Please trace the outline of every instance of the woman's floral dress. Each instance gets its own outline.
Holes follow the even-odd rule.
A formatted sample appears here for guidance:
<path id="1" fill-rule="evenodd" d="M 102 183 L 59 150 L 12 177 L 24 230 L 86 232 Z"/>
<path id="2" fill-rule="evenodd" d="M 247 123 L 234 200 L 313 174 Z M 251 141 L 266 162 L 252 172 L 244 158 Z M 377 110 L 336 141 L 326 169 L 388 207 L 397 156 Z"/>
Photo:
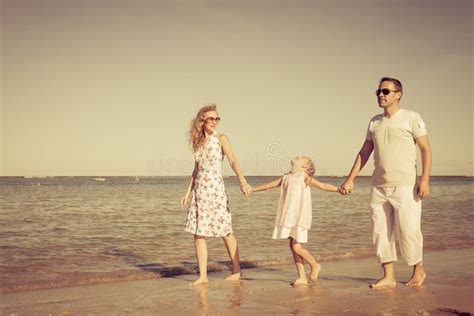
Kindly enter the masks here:
<path id="1" fill-rule="evenodd" d="M 228 201 L 225 190 L 221 169 L 223 158 L 223 153 L 216 130 L 210 137 L 202 150 L 195 153 L 195 157 L 197 165 L 197 173 L 192 193 L 185 231 L 201 236 L 218 237 L 225 236 L 233 232 L 231 222 L 231 214 L 227 206 Z"/>

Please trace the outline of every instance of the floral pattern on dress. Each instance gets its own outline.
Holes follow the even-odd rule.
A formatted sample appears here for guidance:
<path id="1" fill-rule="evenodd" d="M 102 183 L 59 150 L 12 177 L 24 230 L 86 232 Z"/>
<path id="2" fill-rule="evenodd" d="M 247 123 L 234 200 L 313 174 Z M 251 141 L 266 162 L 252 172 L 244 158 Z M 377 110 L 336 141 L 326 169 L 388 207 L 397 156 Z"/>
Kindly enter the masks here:
<path id="1" fill-rule="evenodd" d="M 202 150 L 195 153 L 195 158 L 197 165 L 197 173 L 191 197 L 185 231 L 199 236 L 218 237 L 225 236 L 233 232 L 231 222 L 231 214 L 228 208 L 228 200 L 225 191 L 224 181 L 221 172 L 223 157 L 223 153 L 216 131 L 209 138 Z"/>

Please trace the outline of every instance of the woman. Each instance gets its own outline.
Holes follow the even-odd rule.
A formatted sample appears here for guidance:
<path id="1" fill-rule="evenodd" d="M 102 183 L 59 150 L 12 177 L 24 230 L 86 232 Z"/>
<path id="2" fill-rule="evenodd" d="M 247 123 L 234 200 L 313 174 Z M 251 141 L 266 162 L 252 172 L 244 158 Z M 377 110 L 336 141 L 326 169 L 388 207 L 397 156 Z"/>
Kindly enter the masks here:
<path id="1" fill-rule="evenodd" d="M 189 134 L 189 141 L 195 155 L 195 167 L 186 193 L 181 200 L 181 205 L 185 207 L 190 199 L 188 216 L 185 231 L 193 233 L 200 276 L 192 285 L 208 283 L 207 270 L 207 263 L 208 255 L 205 237 L 223 237 L 232 265 L 232 274 L 226 278 L 226 282 L 239 280 L 241 275 L 238 246 L 232 230 L 231 215 L 227 205 L 227 199 L 221 169 L 223 159 L 226 155 L 230 165 L 239 179 L 242 192 L 248 196 L 251 189 L 241 171 L 228 139 L 225 135 L 217 133 L 216 128 L 220 119 L 215 105 L 209 105 L 200 109 L 195 118 L 191 123 Z"/>

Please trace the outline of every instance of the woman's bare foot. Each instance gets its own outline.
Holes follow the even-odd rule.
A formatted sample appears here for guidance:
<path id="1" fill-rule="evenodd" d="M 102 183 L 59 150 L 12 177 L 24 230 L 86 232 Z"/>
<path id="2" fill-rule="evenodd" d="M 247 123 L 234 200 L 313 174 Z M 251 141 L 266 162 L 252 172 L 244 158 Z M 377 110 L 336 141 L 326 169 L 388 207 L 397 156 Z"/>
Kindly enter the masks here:
<path id="1" fill-rule="evenodd" d="M 369 287 L 373 289 L 390 288 L 396 287 L 396 280 L 393 278 L 387 277 L 385 277 L 370 285 Z"/>
<path id="2" fill-rule="evenodd" d="M 308 282 L 306 278 L 299 278 L 292 283 L 293 286 L 304 285 L 308 284 Z"/>
<path id="3" fill-rule="evenodd" d="M 191 286 L 195 286 L 203 284 L 207 284 L 208 282 L 208 278 L 206 277 L 199 277 L 197 280 L 189 284 Z"/>
<path id="4" fill-rule="evenodd" d="M 426 275 L 424 271 L 420 271 L 422 272 L 414 272 L 411 278 L 405 285 L 411 287 L 417 286 L 421 286 L 426 278 Z"/>
<path id="5" fill-rule="evenodd" d="M 321 265 L 319 264 L 314 268 L 312 268 L 310 275 L 309 273 L 309 278 L 311 282 L 316 282 L 320 271 L 321 269 Z"/>
<path id="6" fill-rule="evenodd" d="M 232 282 L 239 281 L 242 273 L 240 272 L 236 272 L 238 273 L 234 273 L 225 278 L 225 281 L 230 282 Z"/>

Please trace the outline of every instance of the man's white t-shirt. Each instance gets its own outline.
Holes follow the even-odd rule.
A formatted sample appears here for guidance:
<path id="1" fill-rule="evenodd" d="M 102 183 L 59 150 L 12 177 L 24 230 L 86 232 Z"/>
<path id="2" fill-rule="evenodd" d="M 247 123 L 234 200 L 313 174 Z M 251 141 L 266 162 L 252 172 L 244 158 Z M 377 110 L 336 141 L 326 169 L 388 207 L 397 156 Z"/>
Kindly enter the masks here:
<path id="1" fill-rule="evenodd" d="M 401 109 L 389 118 L 381 114 L 374 116 L 371 120 L 368 127 L 366 139 L 374 142 L 374 162 L 375 168 L 372 177 L 372 185 L 377 186 L 391 187 L 400 186 L 410 186 L 416 184 L 416 159 L 417 155 L 416 146 L 416 139 L 423 136 L 427 135 L 425 124 L 418 113 L 403 109 Z"/>

